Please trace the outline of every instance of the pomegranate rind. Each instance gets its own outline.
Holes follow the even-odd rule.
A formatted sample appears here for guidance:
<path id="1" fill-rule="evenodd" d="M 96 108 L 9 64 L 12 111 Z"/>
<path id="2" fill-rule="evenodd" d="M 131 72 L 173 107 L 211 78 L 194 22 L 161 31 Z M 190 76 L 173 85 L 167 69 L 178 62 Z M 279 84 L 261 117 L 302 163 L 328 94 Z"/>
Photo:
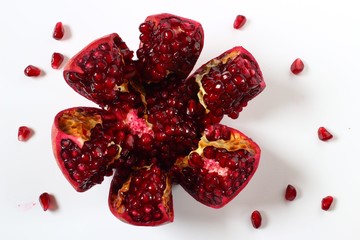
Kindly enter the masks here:
<path id="1" fill-rule="evenodd" d="M 216 140 L 210 140 L 204 135 L 199 142 L 199 147 L 184 158 L 179 158 L 175 164 L 174 173 L 181 186 L 194 198 L 205 205 L 214 208 L 220 208 L 224 206 L 237 196 L 249 182 L 255 173 L 258 167 L 261 153 L 260 147 L 249 138 L 238 130 L 223 125 L 217 124 L 216 128 L 222 127 L 231 132 L 230 138 L 226 140 L 220 138 Z M 217 158 L 207 158 L 204 152 L 207 147 L 212 147 L 228 154 L 233 154 L 229 162 L 221 163 L 221 159 Z M 202 163 L 199 162 L 194 164 L 190 160 L 192 153 L 200 154 Z M 214 180 L 210 180 L 213 187 L 209 188 L 208 175 L 211 175 Z M 248 153 L 245 156 L 237 155 L 239 150 Z M 238 166 L 234 168 L 229 167 L 230 161 L 234 161 L 232 165 Z M 202 176 L 203 172 L 207 175 Z"/>

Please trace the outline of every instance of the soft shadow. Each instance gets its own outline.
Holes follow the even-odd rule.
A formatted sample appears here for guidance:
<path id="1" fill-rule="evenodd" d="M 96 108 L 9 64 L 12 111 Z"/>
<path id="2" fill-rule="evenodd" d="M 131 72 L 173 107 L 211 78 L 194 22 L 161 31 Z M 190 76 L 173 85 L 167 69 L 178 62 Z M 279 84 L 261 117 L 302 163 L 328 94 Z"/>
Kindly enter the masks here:
<path id="1" fill-rule="evenodd" d="M 63 40 L 67 40 L 71 38 L 72 37 L 72 33 L 70 28 L 69 25 L 65 24 L 63 25 L 64 29 L 64 35 L 62 39 Z"/>

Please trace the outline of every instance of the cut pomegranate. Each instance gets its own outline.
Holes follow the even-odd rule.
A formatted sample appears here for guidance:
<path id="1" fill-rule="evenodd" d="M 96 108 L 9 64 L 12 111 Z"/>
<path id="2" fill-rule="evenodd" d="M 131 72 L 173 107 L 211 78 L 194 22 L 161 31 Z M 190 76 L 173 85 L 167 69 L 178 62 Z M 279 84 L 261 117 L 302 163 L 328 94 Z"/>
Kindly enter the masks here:
<path id="1" fill-rule="evenodd" d="M 285 199 L 289 201 L 292 201 L 296 198 L 297 194 L 296 188 L 292 185 L 289 184 L 286 189 L 285 194 Z"/>
<path id="2" fill-rule="evenodd" d="M 32 65 L 28 65 L 24 70 L 24 74 L 29 77 L 36 77 L 40 75 L 41 74 L 41 70 L 37 67 Z"/>
<path id="3" fill-rule="evenodd" d="M 29 127 L 25 126 L 20 126 L 18 130 L 18 140 L 21 141 L 26 141 L 30 138 L 32 134 L 32 130 Z"/>
<path id="4" fill-rule="evenodd" d="M 64 27 L 62 22 L 57 22 L 55 25 L 53 32 L 53 38 L 57 40 L 59 40 L 63 38 L 64 34 Z"/>
<path id="5" fill-rule="evenodd" d="M 290 69 L 292 73 L 297 74 L 298 74 L 303 71 L 304 67 L 304 65 L 303 61 L 299 58 L 298 58 L 296 59 L 295 59 L 293 63 L 291 65 Z"/>
<path id="6" fill-rule="evenodd" d="M 114 174 L 109 193 L 109 206 L 112 213 L 121 220 L 131 224 L 145 226 L 154 226 L 174 221 L 171 187 L 172 182 L 178 183 L 197 200 L 206 205 L 216 208 L 222 207 L 237 195 L 247 184 L 254 174 L 259 163 L 261 149 L 252 140 L 240 132 L 219 123 L 224 115 L 235 118 L 251 99 L 261 92 L 265 86 L 259 66 L 253 56 L 242 47 L 236 47 L 213 59 L 196 71 L 192 76 L 188 76 L 200 54 L 203 44 L 203 32 L 200 24 L 192 20 L 168 14 L 160 14 L 148 17 L 140 26 L 140 47 L 137 52 L 138 60 L 133 60 L 133 54 L 118 34 L 114 33 L 95 40 L 68 61 L 64 69 L 64 79 L 77 93 L 98 104 L 101 108 L 83 107 L 69 108 L 58 113 L 55 118 L 52 131 L 53 151 L 58 164 L 65 177 L 76 190 L 82 192 L 103 181 L 104 177 Z"/>
<path id="7" fill-rule="evenodd" d="M 333 135 L 324 127 L 319 127 L 318 132 L 318 136 L 320 140 L 325 141 L 329 140 L 329 139 L 333 138 Z"/>
<path id="8" fill-rule="evenodd" d="M 246 17 L 243 15 L 237 15 L 234 21 L 233 26 L 236 29 L 240 29 L 246 22 Z"/>
<path id="9" fill-rule="evenodd" d="M 203 47 L 203 43 L 204 39 L 202 26 L 198 22 L 181 17 L 168 14 L 159 14 L 147 17 L 144 23 L 141 24 L 139 28 L 141 33 L 140 38 L 140 47 L 137 52 L 140 67 L 139 70 L 146 82 L 158 82 L 173 74 L 177 79 L 186 78 L 193 68 L 200 54 Z"/>
<path id="10" fill-rule="evenodd" d="M 46 192 L 42 193 L 39 197 L 39 200 L 40 204 L 44 211 L 47 211 L 49 209 L 51 202 L 51 196 Z"/>
<path id="11" fill-rule="evenodd" d="M 262 222 L 262 218 L 261 213 L 257 210 L 256 210 L 252 212 L 251 216 L 251 220 L 253 227 L 257 229 L 261 226 Z"/>
<path id="12" fill-rule="evenodd" d="M 321 202 L 321 208 L 326 211 L 328 211 L 330 208 L 333 202 L 334 198 L 331 196 L 327 196 L 323 198 Z"/>
<path id="13" fill-rule="evenodd" d="M 51 60 L 51 66 L 53 69 L 57 69 L 60 68 L 61 65 L 64 59 L 64 58 L 63 54 L 56 52 L 55 51 L 52 55 Z"/>

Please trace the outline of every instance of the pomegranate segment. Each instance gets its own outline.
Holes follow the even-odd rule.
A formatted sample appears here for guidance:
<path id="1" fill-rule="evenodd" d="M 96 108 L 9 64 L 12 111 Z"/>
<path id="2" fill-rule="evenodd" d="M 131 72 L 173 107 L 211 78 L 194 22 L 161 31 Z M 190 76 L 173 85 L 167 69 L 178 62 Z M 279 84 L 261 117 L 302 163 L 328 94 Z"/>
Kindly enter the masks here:
<path id="1" fill-rule="evenodd" d="M 41 73 L 41 72 L 40 68 L 37 67 L 33 65 L 28 65 L 24 70 L 24 74 L 29 77 L 36 77 L 40 75 Z"/>
<path id="2" fill-rule="evenodd" d="M 70 59 L 64 70 L 64 77 L 67 83 L 78 93 L 103 107 L 119 105 L 123 108 L 128 105 L 128 109 L 136 107 L 141 103 L 140 93 L 134 90 L 134 86 L 129 84 L 129 79 L 134 73 L 134 65 L 131 59 L 133 56 L 133 52 L 129 50 L 127 46 L 117 34 L 113 33 L 96 40 L 91 43 L 82 50 L 76 55 Z"/>
<path id="3" fill-rule="evenodd" d="M 139 60 L 139 69 L 146 82 L 158 82 L 165 79 L 168 75 L 172 75 L 176 76 L 176 79 L 186 78 L 193 68 L 202 50 L 204 41 L 202 25 L 196 21 L 169 14 L 158 14 L 147 17 L 144 23 L 140 25 L 139 29 L 141 33 L 140 38 L 141 43 L 139 48 L 137 51 L 137 56 Z"/>
<path id="4" fill-rule="evenodd" d="M 200 90 L 198 94 L 200 103 L 207 109 L 208 118 L 211 123 L 219 123 L 225 114 L 234 119 L 238 117 L 238 115 L 251 99 L 252 99 L 265 89 L 265 83 L 263 79 L 262 73 L 254 57 L 246 50 L 242 47 L 235 47 L 227 51 L 202 66 L 190 77 L 188 81 L 194 81 L 200 86 Z"/>
<path id="5" fill-rule="evenodd" d="M 30 138 L 32 134 L 32 130 L 29 127 L 25 126 L 20 126 L 18 130 L 18 140 L 21 141 L 26 141 Z"/>
<path id="6" fill-rule="evenodd" d="M 324 127 L 319 127 L 318 132 L 318 138 L 323 141 L 325 141 L 329 140 L 333 138 L 333 135 Z"/>
<path id="7" fill-rule="evenodd" d="M 64 27 L 62 22 L 57 22 L 55 25 L 53 32 L 53 38 L 57 40 L 61 40 L 63 38 L 64 34 Z"/>
<path id="8" fill-rule="evenodd" d="M 138 169 L 134 169 L 131 174 L 127 175 L 120 171 L 116 172 L 111 184 L 109 199 L 109 206 L 112 213 L 121 220 L 134 225 L 145 226 L 152 226 L 172 222 L 174 217 L 170 179 L 168 175 L 156 165 L 152 165 L 150 166 L 145 166 Z"/>
<path id="9" fill-rule="evenodd" d="M 254 174 L 259 164 L 260 153 L 260 149 L 257 144 L 240 132 L 234 129 L 219 124 L 207 128 L 204 135 L 199 142 L 198 148 L 190 153 L 189 155 L 183 158 L 179 158 L 175 164 L 174 173 L 179 182 L 190 195 L 200 202 L 206 205 L 215 208 L 221 208 L 237 195 L 248 183 Z"/>
<path id="10" fill-rule="evenodd" d="M 71 184 L 77 191 L 81 192 L 90 188 L 94 185 L 102 182 L 105 176 L 112 173 L 111 165 L 115 160 L 119 158 L 121 147 L 116 142 L 115 136 L 116 132 L 111 130 L 115 128 L 112 126 L 116 124 L 116 118 L 109 113 L 100 109 L 92 108 L 79 107 L 64 110 L 56 115 L 52 131 L 53 147 L 53 151 L 58 164 L 64 175 Z"/>

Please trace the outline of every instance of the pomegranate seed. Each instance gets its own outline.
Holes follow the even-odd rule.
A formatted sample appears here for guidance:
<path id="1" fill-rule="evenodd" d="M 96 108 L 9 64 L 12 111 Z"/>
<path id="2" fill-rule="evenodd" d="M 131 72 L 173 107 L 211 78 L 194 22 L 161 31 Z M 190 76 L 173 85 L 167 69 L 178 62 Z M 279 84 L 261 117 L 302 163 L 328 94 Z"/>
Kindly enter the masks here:
<path id="1" fill-rule="evenodd" d="M 253 227 L 257 229 L 258 228 L 260 227 L 262 222 L 262 218 L 261 213 L 257 210 L 256 210 L 252 212 L 251 216 L 251 220 Z"/>
<path id="2" fill-rule="evenodd" d="M 320 140 L 325 141 L 329 140 L 329 139 L 333 138 L 333 135 L 324 127 L 319 127 L 318 132 L 318 136 Z"/>
<path id="3" fill-rule="evenodd" d="M 39 200 L 40 204 L 44 211 L 47 211 L 49 209 L 51 201 L 51 195 L 46 192 L 42 193 L 39 197 Z"/>
<path id="4" fill-rule="evenodd" d="M 236 29 L 240 29 L 246 22 L 246 17 L 242 15 L 237 15 L 234 21 L 233 26 Z"/>
<path id="5" fill-rule="evenodd" d="M 293 201 L 296 197 L 297 196 L 297 192 L 294 186 L 293 186 L 289 184 L 286 189 L 285 194 L 285 199 L 289 201 Z"/>
<path id="6" fill-rule="evenodd" d="M 57 22 L 54 28 L 53 34 L 53 38 L 57 40 L 59 40 L 63 38 L 64 34 L 64 27 L 62 23 L 63 22 Z"/>
<path id="7" fill-rule="evenodd" d="M 290 68 L 292 73 L 297 74 L 298 74 L 303 71 L 304 67 L 304 65 L 303 61 L 299 58 L 298 58 L 291 64 L 291 68 Z"/>
<path id="8" fill-rule="evenodd" d="M 54 69 L 58 69 L 61 65 L 64 59 L 64 57 L 61 53 L 55 52 L 52 54 L 51 63 L 51 67 Z"/>
<path id="9" fill-rule="evenodd" d="M 26 126 L 20 126 L 18 130 L 18 140 L 21 141 L 26 141 L 30 138 L 32 130 Z"/>
<path id="10" fill-rule="evenodd" d="M 333 197 L 331 196 L 327 196 L 323 198 L 321 202 L 321 208 L 326 211 L 329 210 L 333 202 Z"/>
<path id="11" fill-rule="evenodd" d="M 26 76 L 31 77 L 35 77 L 40 75 L 41 71 L 38 67 L 32 65 L 28 65 L 25 69 L 24 72 Z"/>

